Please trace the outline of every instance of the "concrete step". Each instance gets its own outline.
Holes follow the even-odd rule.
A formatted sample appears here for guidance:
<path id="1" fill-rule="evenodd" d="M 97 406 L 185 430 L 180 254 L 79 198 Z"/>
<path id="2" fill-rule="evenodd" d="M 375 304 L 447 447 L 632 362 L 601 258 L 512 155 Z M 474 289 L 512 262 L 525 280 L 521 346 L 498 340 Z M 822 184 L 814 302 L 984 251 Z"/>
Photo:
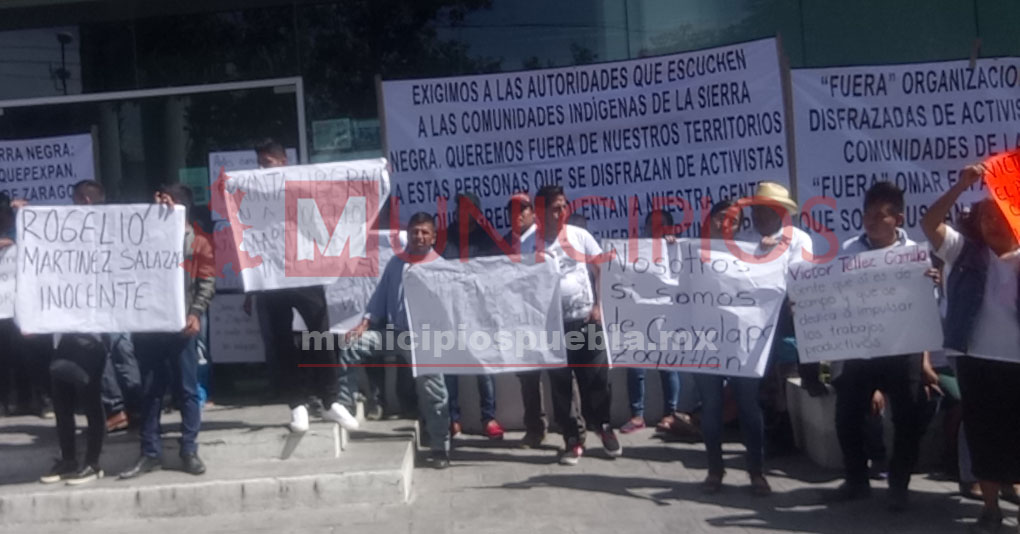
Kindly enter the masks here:
<path id="1" fill-rule="evenodd" d="M 48 470 L 56 451 L 51 437 L 53 421 L 37 421 L 27 425 L 0 426 L 3 483 L 0 487 L 0 526 L 11 527 L 67 522 L 89 522 L 107 518 L 136 519 L 231 514 L 353 505 L 404 505 L 410 498 L 414 460 L 413 434 L 405 421 L 371 423 L 355 435 L 342 452 L 338 450 L 343 437 L 336 424 L 315 422 L 305 435 L 292 435 L 283 424 L 275 424 L 276 406 L 221 413 L 204 422 L 199 441 L 200 453 L 208 468 L 207 474 L 195 477 L 180 471 L 175 434 L 164 434 L 164 469 L 127 481 L 116 480 L 116 474 L 130 466 L 138 457 L 138 438 L 130 434 L 112 435 L 105 446 L 101 462 L 108 477 L 80 487 L 38 484 L 38 477 Z"/>
<path id="2" fill-rule="evenodd" d="M 223 466 L 211 465 L 205 475 L 197 477 L 174 471 L 157 471 L 131 481 L 121 481 L 110 477 L 76 488 L 58 484 L 49 486 L 36 484 L 7 486 L 0 490 L 0 524 L 7 526 L 69 521 L 82 522 L 114 517 L 135 518 L 194 516 L 337 506 L 344 504 L 391 504 L 407 502 L 410 497 L 413 456 L 411 442 L 394 441 L 365 442 L 350 449 L 341 460 L 268 460 Z"/>

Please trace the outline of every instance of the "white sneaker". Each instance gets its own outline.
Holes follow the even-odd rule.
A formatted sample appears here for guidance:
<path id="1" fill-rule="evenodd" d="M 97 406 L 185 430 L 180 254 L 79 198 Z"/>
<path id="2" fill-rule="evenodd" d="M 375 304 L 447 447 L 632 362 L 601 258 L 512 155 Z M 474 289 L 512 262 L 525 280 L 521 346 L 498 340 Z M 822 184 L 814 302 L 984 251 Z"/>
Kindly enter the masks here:
<path id="1" fill-rule="evenodd" d="M 358 429 L 360 425 L 356 418 L 343 406 L 335 402 L 331 405 L 329 410 L 323 413 L 323 418 L 338 423 L 340 426 L 349 431 L 353 431 Z"/>
<path id="2" fill-rule="evenodd" d="M 307 406 L 301 405 L 291 409 L 291 420 L 289 427 L 292 432 L 299 433 L 306 432 L 309 428 L 309 418 Z"/>

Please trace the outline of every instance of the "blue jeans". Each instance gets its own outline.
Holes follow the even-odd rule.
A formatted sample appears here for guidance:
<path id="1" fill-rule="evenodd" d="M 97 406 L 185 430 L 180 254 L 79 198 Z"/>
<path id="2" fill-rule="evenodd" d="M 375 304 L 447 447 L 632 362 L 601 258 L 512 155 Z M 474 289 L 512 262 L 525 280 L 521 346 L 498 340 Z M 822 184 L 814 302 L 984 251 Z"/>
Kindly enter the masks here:
<path id="1" fill-rule="evenodd" d="M 646 368 L 627 368 L 628 394 L 632 417 L 644 417 L 645 382 Z M 664 407 L 664 416 L 674 413 L 677 409 L 681 386 L 679 372 L 675 371 L 659 371 L 662 386 Z"/>
<path id="2" fill-rule="evenodd" d="M 179 334 L 168 334 L 140 334 L 135 337 L 136 354 L 141 372 L 143 390 L 142 419 L 140 430 L 141 450 L 143 455 L 151 457 L 161 457 L 162 448 L 160 419 L 164 395 L 168 386 L 172 383 L 180 406 L 181 422 L 180 455 L 197 453 L 197 438 L 201 422 L 201 412 L 198 400 L 197 359 L 194 352 L 186 350 L 190 339 Z"/>
<path id="3" fill-rule="evenodd" d="M 477 382 L 481 416 L 481 420 L 483 424 L 491 420 L 495 419 L 495 401 L 494 382 L 491 375 L 477 375 Z M 455 375 L 446 375 L 445 379 L 449 400 L 449 408 L 451 421 L 455 422 L 459 422 L 461 418 L 459 403 L 459 376 Z"/>
<path id="4" fill-rule="evenodd" d="M 758 398 L 761 378 L 735 377 L 698 373 L 693 375 L 702 403 L 702 414 L 701 427 L 708 457 L 708 468 L 710 474 L 722 474 L 724 470 L 722 453 L 723 399 L 724 381 L 728 381 L 731 385 L 738 404 L 741 431 L 746 451 L 746 464 L 748 472 L 753 475 L 763 473 L 764 439 L 764 430 L 762 412 Z"/>
<path id="5" fill-rule="evenodd" d="M 430 437 L 429 446 L 434 451 L 449 451 L 450 445 L 449 422 L 450 422 L 449 397 L 443 375 L 427 375 L 414 378 L 419 412 L 425 424 L 425 430 Z M 339 360 L 343 366 L 339 369 L 337 385 L 339 402 L 350 408 L 354 408 L 354 397 L 357 387 L 357 377 L 353 365 L 358 364 L 382 348 L 383 334 L 374 330 L 369 330 L 349 345 L 342 343 L 339 353 Z M 407 363 L 411 362 L 410 352 L 398 349 L 394 352 Z M 398 389 L 408 389 L 406 385 L 400 384 L 398 379 Z M 400 393 L 406 398 L 409 392 Z"/>

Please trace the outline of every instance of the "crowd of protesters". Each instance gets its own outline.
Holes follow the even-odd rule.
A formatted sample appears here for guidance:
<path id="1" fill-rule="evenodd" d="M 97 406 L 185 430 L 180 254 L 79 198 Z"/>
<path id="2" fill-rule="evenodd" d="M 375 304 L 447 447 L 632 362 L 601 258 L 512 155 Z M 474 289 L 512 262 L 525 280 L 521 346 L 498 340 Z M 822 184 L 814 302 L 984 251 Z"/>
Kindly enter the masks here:
<path id="1" fill-rule="evenodd" d="M 944 351 L 835 362 L 826 366 L 836 398 L 836 427 L 846 478 L 834 496 L 838 501 L 868 498 L 873 478 L 888 478 L 888 507 L 897 512 L 909 507 L 909 479 L 917 466 L 921 439 L 938 405 L 943 408 L 948 470 L 959 477 L 961 493 L 985 503 L 974 530 L 994 533 L 1003 523 L 998 499 L 1018 500 L 1014 486 L 1020 479 L 1020 248 L 1005 218 L 992 200 L 979 201 L 954 222 L 948 216 L 961 194 L 982 180 L 982 166 L 964 168 L 960 180 L 928 209 L 921 226 L 937 260 L 930 274 L 944 319 Z M 196 475 L 206 472 L 196 447 L 203 402 L 198 378 L 199 348 L 206 310 L 215 292 L 213 247 L 195 214 L 190 189 L 176 184 L 155 192 L 157 204 L 185 206 L 189 221 L 183 249 L 191 267 L 186 285 L 187 325 L 181 333 L 22 336 L 11 319 L 0 321 L 0 344 L 6 348 L 0 368 L 0 411 L 55 418 L 61 457 L 40 480 L 78 485 L 102 477 L 101 454 L 105 434 L 136 423 L 140 439 L 140 459 L 119 477 L 132 478 L 161 467 L 160 417 L 168 386 L 182 415 L 181 453 L 183 470 Z M 470 219 L 449 224 L 449 245 L 435 251 L 439 226 L 433 213 L 413 213 L 406 226 L 408 254 L 390 259 L 358 325 L 347 333 L 338 350 L 301 350 L 291 329 L 295 309 L 309 330 L 330 330 L 323 287 L 266 291 L 256 294 L 267 347 L 279 363 L 280 380 L 291 410 L 289 429 L 300 434 L 309 428 L 310 410 L 348 429 L 357 430 L 358 365 L 388 358 L 409 361 L 409 354 L 382 351 L 383 331 L 409 331 L 402 274 L 416 262 L 496 255 L 509 250 L 526 255 L 542 251 L 557 264 L 564 330 L 587 339 L 602 327 L 598 263 L 579 261 L 564 245 L 591 258 L 604 252 L 582 221 L 569 220 L 569 200 L 560 186 L 547 184 L 532 196 L 522 192 L 507 199 L 512 226 L 502 239 Z M 753 495 L 770 495 L 765 459 L 791 448 L 792 434 L 782 390 L 789 376 L 799 374 L 811 395 L 828 394 L 819 365 L 798 365 L 793 323 L 797 302 L 783 301 L 764 378 L 660 370 L 664 412 L 655 431 L 703 441 L 709 470 L 702 489 L 711 494 L 723 488 L 722 434 L 727 421 L 739 420 Z M 589 429 L 595 433 L 609 458 L 626 454 L 609 419 L 612 400 L 607 353 L 592 343 L 567 350 L 567 367 L 544 370 L 551 385 L 552 418 L 563 440 L 558 463 L 576 466 L 585 454 Z M 800 210 L 784 186 L 762 181 L 754 194 L 769 205 L 718 200 L 699 229 L 705 239 L 734 238 L 754 243 L 761 255 L 780 249 L 777 260 L 788 264 L 812 253 L 811 237 L 791 224 Z M 381 369 L 368 368 L 369 419 L 378 419 L 386 412 L 420 419 L 430 451 L 425 463 L 440 470 L 450 465 L 451 438 L 462 432 L 458 376 L 398 374 L 400 407 L 386 406 Z M 904 231 L 905 193 L 889 182 L 877 182 L 865 193 L 862 233 L 841 245 L 847 254 L 914 244 Z M 525 431 L 520 447 L 538 448 L 548 437 L 540 370 L 518 373 Z M 631 416 L 619 430 L 626 434 L 645 428 L 645 369 L 627 369 L 627 394 Z M 497 419 L 493 377 L 476 377 L 484 437 L 503 440 L 505 430 Z M 0 198 L 0 248 L 13 244 L 16 203 Z M 101 183 L 86 180 L 73 187 L 75 204 L 102 204 L 106 199 Z M 281 145 L 268 140 L 257 147 L 260 167 L 288 165 Z M 661 236 L 675 219 L 668 210 L 649 212 L 642 236 Z M 880 416 L 890 403 L 894 434 L 892 455 L 885 454 Z M 83 459 L 75 448 L 75 412 L 87 415 L 86 449 Z M 466 191 L 456 198 L 457 207 L 480 205 L 476 195 Z M 335 367 L 299 368 L 298 363 L 341 364 Z"/>

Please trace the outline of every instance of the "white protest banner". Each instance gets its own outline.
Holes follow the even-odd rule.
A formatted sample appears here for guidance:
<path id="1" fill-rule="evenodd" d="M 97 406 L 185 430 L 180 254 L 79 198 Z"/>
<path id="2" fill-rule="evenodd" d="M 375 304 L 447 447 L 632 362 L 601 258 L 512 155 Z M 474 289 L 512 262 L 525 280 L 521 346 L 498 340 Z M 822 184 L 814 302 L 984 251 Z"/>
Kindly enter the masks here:
<path id="1" fill-rule="evenodd" d="M 90 133 L 66 136 L 18 140 L 0 140 L 0 192 L 5 193 L 11 198 L 21 198 L 36 204 L 56 205 L 72 203 L 72 185 L 82 180 L 94 180 L 93 143 Z"/>
<path id="2" fill-rule="evenodd" d="M 185 308 L 183 254 L 185 210 L 179 206 L 172 210 L 156 204 L 57 206 L 53 207 L 27 206 L 17 212 L 18 265 L 15 317 L 23 333 L 178 332 L 185 327 Z"/>
<path id="3" fill-rule="evenodd" d="M 16 286 L 17 245 L 12 245 L 7 247 L 0 249 L 0 319 L 4 319 L 13 317 Z"/>
<path id="4" fill-rule="evenodd" d="M 787 275 L 789 297 L 794 306 L 794 319 L 799 357 L 803 363 L 899 355 L 940 349 L 943 341 L 940 314 L 934 295 L 932 279 L 924 274 L 931 266 L 927 243 L 864 252 L 854 255 L 843 255 L 824 265 L 802 262 L 792 264 Z"/>
<path id="5" fill-rule="evenodd" d="M 763 377 L 785 291 L 783 261 L 756 262 L 751 257 L 755 244 L 732 242 L 733 252 L 720 240 L 679 239 L 675 244 L 655 250 L 652 239 L 635 240 L 603 240 L 603 250 L 615 252 L 615 257 L 601 269 L 601 301 L 613 365 L 657 368 L 687 372 L 756 377 Z"/>
<path id="6" fill-rule="evenodd" d="M 208 158 L 209 187 L 211 192 L 221 170 L 228 172 L 258 169 L 257 153 L 253 150 L 245 150 L 210 152 Z M 285 151 L 289 163 L 295 164 L 299 162 L 296 149 L 288 147 Z M 226 215 L 213 210 L 212 215 L 214 221 L 226 220 Z"/>
<path id="7" fill-rule="evenodd" d="M 991 154 L 1007 151 L 1020 145 L 1020 58 L 977 59 L 972 70 L 969 60 L 929 63 L 794 70 L 792 76 L 794 101 L 798 198 L 803 208 L 814 196 L 835 199 L 834 210 L 816 201 L 806 207 L 815 222 L 801 226 L 814 232 L 833 231 L 840 242 L 862 233 L 863 195 L 874 181 L 891 181 L 906 192 L 906 228 L 913 238 L 921 239 L 920 220 L 927 207 L 959 179 L 959 172 L 964 166 L 984 160 Z M 985 197 L 979 185 L 961 197 L 954 211 L 954 218 L 962 207 Z"/>
<path id="8" fill-rule="evenodd" d="M 403 280 L 408 317 L 415 342 L 412 352 L 415 375 L 432 374 L 492 374 L 566 365 L 566 343 L 564 339 L 558 275 L 553 261 L 527 263 L 518 258 L 503 256 L 473 258 L 467 262 L 439 259 L 406 268 Z"/>
<path id="9" fill-rule="evenodd" d="M 389 180 L 385 159 L 374 159 L 274 168 L 227 173 L 225 203 L 245 291 L 303 287 L 329 284 L 344 276 L 379 276 L 378 246 L 368 239 L 369 230 L 389 192 Z"/>
<path id="10" fill-rule="evenodd" d="M 211 360 L 216 364 L 229 363 L 256 363 L 265 361 L 265 351 L 258 314 L 258 306 L 253 305 L 251 316 L 243 311 L 245 296 L 237 294 L 217 294 L 212 300 L 209 310 L 209 331 Z"/>
<path id="11" fill-rule="evenodd" d="M 437 197 L 452 199 L 458 192 L 472 191 L 480 197 L 483 214 L 497 229 L 509 228 L 508 199 L 514 192 L 535 192 L 544 184 L 561 183 L 570 201 L 587 195 L 610 198 L 615 206 L 589 204 L 580 209 L 596 237 L 625 236 L 632 197 L 646 214 L 657 196 L 681 199 L 695 208 L 684 213 L 699 214 L 704 200 L 751 195 L 758 180 L 789 183 L 781 76 L 775 38 L 693 52 L 600 64 L 473 76 L 382 82 L 386 144 L 394 175 L 394 195 L 400 199 L 400 213 L 403 223 L 416 211 L 437 212 Z M 450 222 L 453 203 L 443 215 Z"/>
<path id="12" fill-rule="evenodd" d="M 377 276 L 359 277 L 340 277 L 333 283 L 324 287 L 330 326 L 330 331 L 338 333 L 345 333 L 359 324 L 364 316 L 367 304 L 379 283 L 383 271 L 394 254 L 391 241 L 391 233 L 387 231 L 375 231 L 370 233 L 369 239 L 378 242 L 378 259 L 379 271 Z M 402 249 L 406 245 L 406 231 L 394 233 Z"/>

